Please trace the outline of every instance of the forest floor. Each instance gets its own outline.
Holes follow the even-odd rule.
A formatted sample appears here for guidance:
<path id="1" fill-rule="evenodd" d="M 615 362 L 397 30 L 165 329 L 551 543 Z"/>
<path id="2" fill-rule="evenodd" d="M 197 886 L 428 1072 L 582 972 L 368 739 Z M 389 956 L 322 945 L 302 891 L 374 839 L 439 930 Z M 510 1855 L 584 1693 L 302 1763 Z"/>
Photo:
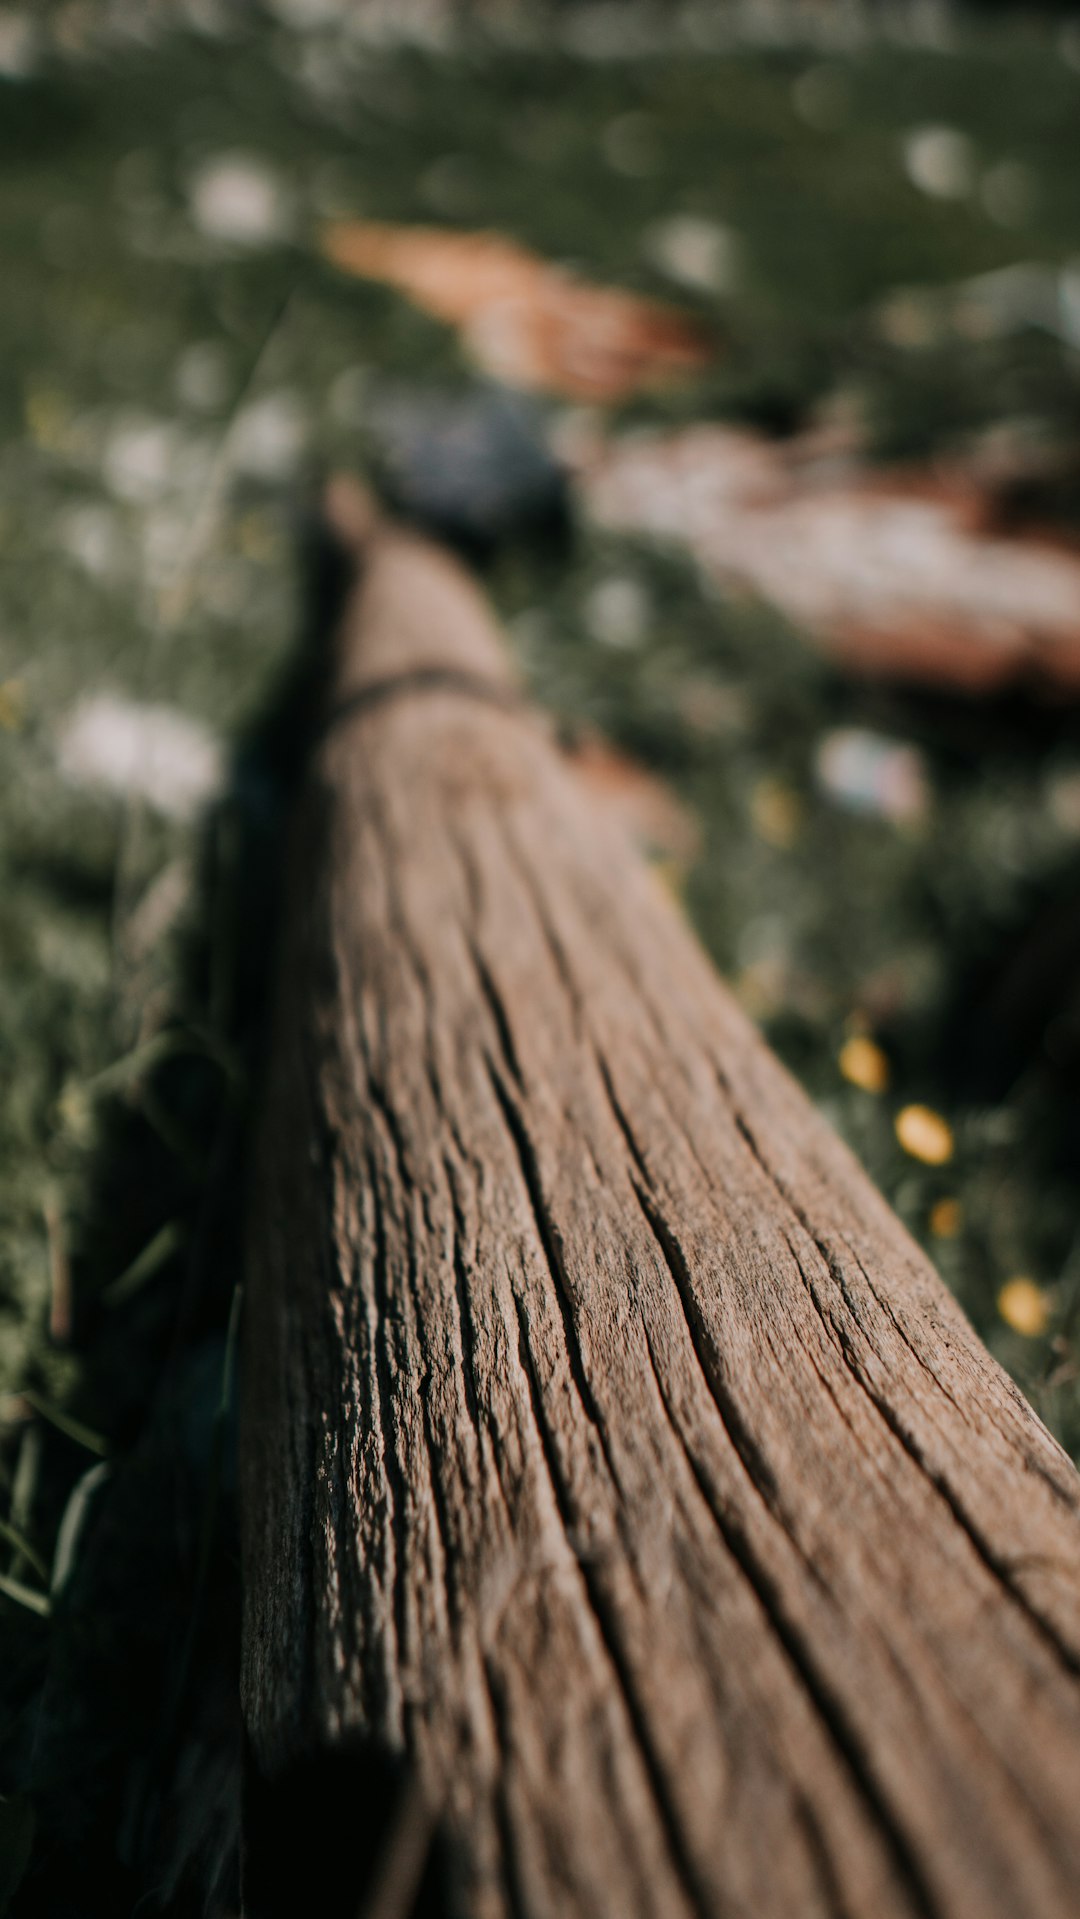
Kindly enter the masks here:
<path id="1" fill-rule="evenodd" d="M 378 477 L 438 524 L 461 517 L 529 683 L 586 761 L 604 735 L 618 754 L 592 770 L 598 802 L 622 805 L 738 995 L 928 1251 L 981 1333 L 1070 1451 L 1080 1451 L 1080 719 L 1074 686 L 1043 670 L 974 695 L 948 666 L 885 675 L 848 669 L 732 569 L 708 579 L 684 544 L 602 524 L 579 468 L 589 448 L 711 421 L 739 429 L 743 449 L 807 448 L 849 487 L 965 485 L 1017 553 L 1070 552 L 1080 531 L 1080 38 L 1026 23 L 946 26 L 938 12 L 894 13 L 891 32 L 767 9 L 701 10 L 660 31 L 634 10 L 585 10 L 533 35 L 393 36 L 331 0 L 293 0 L 238 24 L 207 2 L 180 15 L 73 4 L 0 18 L 0 223 L 9 274 L 0 327 L 0 1416 L 0 1912 L 34 1848 L 17 1909 L 54 1916 L 127 1911 L 152 1890 L 181 1910 L 187 1885 L 215 1876 L 227 1911 L 236 1837 L 221 1809 L 238 1750 L 230 1405 L 243 1169 L 282 816 L 296 742 L 288 684 L 300 636 L 317 618 L 302 537 L 320 474 L 342 467 Z M 469 337 L 391 286 L 335 268 L 323 234 L 332 220 L 503 232 L 582 278 L 678 305 L 709 344 L 696 371 L 668 389 L 597 395 L 564 368 L 522 402 L 498 397 Z M 436 499 L 429 450 L 463 433 L 477 499 Z"/>

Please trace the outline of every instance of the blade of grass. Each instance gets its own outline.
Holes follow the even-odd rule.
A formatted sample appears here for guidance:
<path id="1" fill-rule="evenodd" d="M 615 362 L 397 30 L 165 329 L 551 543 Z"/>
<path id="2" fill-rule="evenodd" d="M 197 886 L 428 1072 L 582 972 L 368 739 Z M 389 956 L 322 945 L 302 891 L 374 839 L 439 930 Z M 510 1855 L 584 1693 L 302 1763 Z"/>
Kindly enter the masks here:
<path id="1" fill-rule="evenodd" d="M 103 1458 L 107 1457 L 110 1450 L 108 1442 L 100 1434 L 55 1405 L 33 1390 L 24 1388 L 21 1396 L 35 1412 L 67 1437 L 87 1450 Z"/>
<path id="2" fill-rule="evenodd" d="M 102 1290 L 101 1302 L 112 1309 L 132 1297 L 184 1243 L 187 1237 L 186 1227 L 178 1220 L 172 1220 L 163 1225 L 123 1271 Z"/>
<path id="3" fill-rule="evenodd" d="M 175 1028 L 154 1035 L 151 1039 L 79 1083 L 81 1094 L 95 1097 L 115 1091 L 132 1083 L 164 1059 L 188 1052 L 201 1055 L 207 1048 L 185 1031 Z"/>
<path id="4" fill-rule="evenodd" d="M 111 1469 L 108 1462 L 100 1461 L 82 1474 L 71 1492 L 58 1528 L 51 1576 L 49 1582 L 51 1593 L 58 1593 L 72 1572 L 79 1542 L 92 1499 L 100 1486 L 108 1476 Z"/>
<path id="5" fill-rule="evenodd" d="M 12 1490 L 9 1521 L 24 1536 L 29 1529 L 39 1480 L 42 1444 L 41 1426 L 27 1421 L 20 1440 Z M 12 1556 L 6 1569 L 9 1576 L 18 1578 L 25 1562 L 20 1548 Z M 23 1395 L 16 1395 L 21 1399 L 25 1402 Z"/>
<path id="6" fill-rule="evenodd" d="M 22 1582 L 0 1573 L 0 1593 L 42 1618 L 47 1618 L 51 1611 L 51 1605 L 48 1595 L 26 1585 Z"/>
<path id="7" fill-rule="evenodd" d="M 48 1578 L 48 1570 L 44 1561 L 19 1527 L 0 1516 L 0 1537 L 14 1548 L 18 1559 L 26 1561 L 37 1575 L 44 1580 Z"/>
<path id="8" fill-rule="evenodd" d="M 46 1231 L 49 1260 L 50 1284 L 49 1334 L 57 1344 L 67 1344 L 70 1339 L 72 1326 L 72 1276 L 63 1214 L 58 1194 L 51 1189 L 43 1203 L 43 1214 Z"/>

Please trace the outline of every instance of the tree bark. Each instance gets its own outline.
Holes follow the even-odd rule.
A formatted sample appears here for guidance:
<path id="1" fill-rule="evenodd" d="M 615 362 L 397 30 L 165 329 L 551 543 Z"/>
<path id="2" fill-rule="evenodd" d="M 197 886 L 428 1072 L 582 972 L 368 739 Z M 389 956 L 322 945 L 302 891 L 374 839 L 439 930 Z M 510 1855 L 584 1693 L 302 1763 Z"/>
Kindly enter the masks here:
<path id="1" fill-rule="evenodd" d="M 251 1216 L 241 1444 L 245 1576 L 244 1700 L 256 1776 L 271 1789 L 327 1755 L 400 1765 L 443 1836 L 444 1909 L 484 1919 L 717 1915 L 727 1919 L 1073 1919 L 1080 1906 L 1080 1479 L 875 1190 L 745 1019 L 650 873 L 580 791 L 543 723 L 516 696 L 493 618 L 457 564 L 409 533 L 378 523 L 355 529 L 360 567 L 337 637 L 326 716 L 296 820 Z M 252 1910 L 275 1910 L 275 1879 L 259 1852 L 289 1829 L 288 1792 L 248 1835 Z M 359 1807 L 317 1786 L 323 1822 L 306 1856 Z M 348 1912 L 371 1881 L 371 1830 L 357 1837 Z M 408 1912 L 407 1871 L 379 1909 Z"/>

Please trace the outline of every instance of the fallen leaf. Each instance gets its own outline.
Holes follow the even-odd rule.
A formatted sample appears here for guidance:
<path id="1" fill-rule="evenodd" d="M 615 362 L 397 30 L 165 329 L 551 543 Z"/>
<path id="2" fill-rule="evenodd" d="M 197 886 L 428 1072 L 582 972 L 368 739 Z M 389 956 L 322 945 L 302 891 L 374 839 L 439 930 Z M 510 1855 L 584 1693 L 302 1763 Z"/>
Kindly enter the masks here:
<path id="1" fill-rule="evenodd" d="M 348 221 L 330 223 L 320 237 L 323 255 L 344 272 L 395 286 L 425 311 L 459 328 L 466 351 L 484 371 L 511 386 L 552 391 L 580 401 L 613 402 L 645 388 L 666 385 L 703 367 L 712 356 L 712 344 L 691 318 L 665 304 L 581 281 L 512 240 L 495 234 Z"/>
<path id="2" fill-rule="evenodd" d="M 602 808 L 647 851 L 681 864 L 693 861 L 700 849 L 701 834 L 697 819 L 662 780 L 593 732 L 584 732 L 567 752 L 573 768 Z"/>
<path id="3" fill-rule="evenodd" d="M 582 458 L 578 485 L 588 514 L 605 527 L 674 541 L 690 550 L 704 570 L 723 583 L 751 589 L 818 641 L 823 651 L 853 672 L 991 694 L 1022 679 L 1080 689 L 1080 552 L 1043 534 L 997 532 L 984 490 L 964 472 L 883 472 L 856 461 L 822 458 L 805 442 L 776 443 L 749 431 L 710 424 L 667 435 L 639 435 L 611 441 Z"/>

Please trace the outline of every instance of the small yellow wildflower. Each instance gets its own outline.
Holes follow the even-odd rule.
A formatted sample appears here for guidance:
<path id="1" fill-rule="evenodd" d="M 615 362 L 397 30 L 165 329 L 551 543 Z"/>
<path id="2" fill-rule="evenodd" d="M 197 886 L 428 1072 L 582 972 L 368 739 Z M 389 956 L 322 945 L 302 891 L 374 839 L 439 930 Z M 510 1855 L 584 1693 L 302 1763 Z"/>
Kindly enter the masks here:
<path id="1" fill-rule="evenodd" d="M 838 1056 L 839 1070 L 845 1079 L 862 1090 L 874 1094 L 880 1094 L 887 1087 L 890 1075 L 888 1059 L 882 1049 L 871 1039 L 863 1035 L 854 1035 L 845 1041 Z"/>
<path id="2" fill-rule="evenodd" d="M 954 1197 L 943 1197 L 936 1201 L 931 1209 L 929 1217 L 929 1229 L 936 1238 L 949 1239 L 957 1238 L 963 1229 L 963 1209 L 959 1200 Z"/>
<path id="3" fill-rule="evenodd" d="M 1045 1291 L 1029 1277 L 1015 1277 L 1004 1284 L 997 1297 L 997 1305 L 1000 1316 L 1012 1330 L 1028 1338 L 1040 1338 L 1047 1329 L 1050 1315 L 1049 1302 Z"/>
<path id="4" fill-rule="evenodd" d="M 939 1166 L 947 1163 L 952 1157 L 954 1149 L 953 1133 L 946 1120 L 931 1108 L 916 1103 L 905 1107 L 898 1113 L 895 1123 L 896 1136 L 903 1150 L 912 1157 L 928 1165 Z"/>
<path id="5" fill-rule="evenodd" d="M 799 797 L 793 789 L 780 780 L 767 778 L 757 784 L 751 796 L 750 808 L 753 825 L 760 838 L 779 850 L 788 850 L 797 841 L 802 823 L 802 809 Z"/>
<path id="6" fill-rule="evenodd" d="M 85 1141 L 90 1137 L 92 1117 L 92 1102 L 82 1083 L 71 1077 L 62 1087 L 57 1104 L 57 1114 L 62 1130 L 77 1141 Z"/>
<path id="7" fill-rule="evenodd" d="M 0 682 L 0 729 L 13 732 L 19 729 L 23 721 L 24 693 L 24 683 L 16 678 Z"/>
<path id="8" fill-rule="evenodd" d="M 45 451 L 60 451 L 63 447 L 69 422 L 69 407 L 63 397 L 53 390 L 35 385 L 27 393 L 25 401 L 25 418 L 30 438 Z"/>

